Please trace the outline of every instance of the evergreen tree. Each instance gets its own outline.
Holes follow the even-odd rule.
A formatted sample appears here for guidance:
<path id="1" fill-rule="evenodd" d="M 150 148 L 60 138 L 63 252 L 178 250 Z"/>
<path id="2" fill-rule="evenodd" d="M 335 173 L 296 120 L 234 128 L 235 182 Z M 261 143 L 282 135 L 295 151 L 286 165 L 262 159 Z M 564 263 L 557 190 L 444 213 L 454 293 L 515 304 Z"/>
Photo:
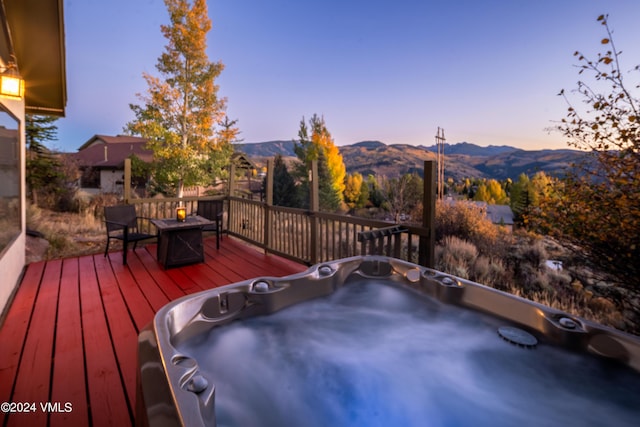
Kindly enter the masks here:
<path id="1" fill-rule="evenodd" d="M 148 86 L 147 95 L 137 95 L 143 102 L 143 106 L 130 104 L 136 118 L 125 127 L 128 132 L 148 138 L 148 146 L 154 153 L 154 178 L 158 183 L 173 187 L 178 197 L 182 197 L 185 186 L 206 185 L 219 175 L 229 161 L 230 151 L 227 145 L 230 141 L 229 128 L 215 129 L 225 118 L 225 99 L 217 97 L 218 87 L 215 83 L 223 68 L 222 62 L 209 62 L 206 51 L 206 36 L 211 28 L 211 22 L 208 17 L 206 0 L 165 0 L 170 18 L 170 25 L 161 25 L 161 30 L 168 42 L 157 63 L 156 67 L 163 79 L 143 73 Z"/>
<path id="2" fill-rule="evenodd" d="M 522 172 L 519 176 L 517 181 L 512 184 L 510 196 L 510 205 L 517 222 L 522 224 L 524 219 L 523 215 L 527 212 L 531 204 L 530 190 L 531 186 L 529 176 Z"/>
<path id="3" fill-rule="evenodd" d="M 384 202 L 384 197 L 383 192 L 375 176 L 370 174 L 367 178 L 366 183 L 368 189 L 367 194 L 368 192 L 368 199 L 371 203 L 373 207 L 379 208 Z"/>
<path id="4" fill-rule="evenodd" d="M 57 139 L 57 127 L 54 122 L 59 118 L 55 117 L 32 115 L 27 114 L 25 117 L 25 137 L 27 149 L 26 154 L 26 181 L 28 190 L 33 204 L 38 206 L 39 202 L 39 195 L 50 195 L 54 197 L 64 186 L 60 184 L 64 178 L 64 174 L 62 170 L 62 166 L 60 162 L 45 145 L 45 141 L 52 141 Z"/>
<path id="5" fill-rule="evenodd" d="M 290 207 L 298 207 L 297 190 L 295 182 L 284 161 L 282 155 L 278 154 L 274 160 L 273 183 L 273 204 L 277 206 Z"/>
<path id="6" fill-rule="evenodd" d="M 369 200 L 370 196 L 368 183 L 363 179 L 361 184 L 360 195 L 356 205 L 357 208 L 362 208 L 366 206 Z"/>
<path id="7" fill-rule="evenodd" d="M 519 176 L 518 181 L 512 184 L 511 191 L 510 205 L 515 216 L 515 220 L 524 225 L 527 225 L 527 220 L 531 213 L 540 206 L 541 201 L 552 194 L 554 186 L 554 182 L 552 178 L 547 175 L 542 171 L 538 171 L 531 179 L 523 173 Z"/>
<path id="8" fill-rule="evenodd" d="M 340 193 L 337 192 L 333 182 L 328 160 L 324 150 L 319 150 L 318 155 L 318 159 L 319 197 L 319 207 L 321 211 L 330 212 L 335 212 L 340 208 L 341 202 Z"/>

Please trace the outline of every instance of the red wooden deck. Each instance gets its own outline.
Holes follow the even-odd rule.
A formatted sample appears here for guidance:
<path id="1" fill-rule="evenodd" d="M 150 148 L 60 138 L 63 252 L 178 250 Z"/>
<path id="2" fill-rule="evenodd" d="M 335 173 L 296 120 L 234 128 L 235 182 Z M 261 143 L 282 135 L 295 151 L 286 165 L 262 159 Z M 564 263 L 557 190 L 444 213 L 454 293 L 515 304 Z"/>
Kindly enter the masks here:
<path id="1" fill-rule="evenodd" d="M 206 263 L 165 270 L 155 261 L 156 245 L 149 245 L 129 254 L 127 267 L 122 265 L 122 252 L 112 252 L 105 258 L 103 254 L 29 264 L 14 300 L 0 329 L 0 402 L 12 402 L 15 409 L 31 411 L 27 413 L 8 413 L 0 410 L 0 426 L 98 426 L 109 425 L 124 426 L 133 424 L 136 396 L 137 334 L 152 318 L 157 310 L 170 301 L 187 294 L 259 276 L 282 276 L 305 270 L 305 266 L 271 255 L 266 255 L 234 238 L 224 237 L 219 250 L 215 249 L 215 239 L 205 239 Z"/>

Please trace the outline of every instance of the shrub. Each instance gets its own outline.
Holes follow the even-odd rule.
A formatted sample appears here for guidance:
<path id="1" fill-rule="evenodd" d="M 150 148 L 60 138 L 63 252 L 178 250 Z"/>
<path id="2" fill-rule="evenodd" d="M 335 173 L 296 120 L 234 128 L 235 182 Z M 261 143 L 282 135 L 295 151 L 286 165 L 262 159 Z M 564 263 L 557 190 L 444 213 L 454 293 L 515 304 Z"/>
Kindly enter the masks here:
<path id="1" fill-rule="evenodd" d="M 496 288 L 496 289 L 505 290 L 509 289 L 512 279 L 510 276 L 501 260 L 497 259 L 493 259 L 483 256 L 479 256 L 474 262 L 472 270 L 471 279 L 479 283 Z"/>
<path id="2" fill-rule="evenodd" d="M 477 248 L 471 243 L 454 236 L 449 236 L 444 239 L 443 245 L 439 246 L 436 252 L 436 268 L 463 278 L 469 278 L 469 274 L 470 268 L 478 254 Z"/>
<path id="3" fill-rule="evenodd" d="M 512 279 L 502 260 L 494 259 L 480 254 L 476 246 L 472 243 L 461 239 L 455 236 L 449 236 L 444 238 L 443 244 L 437 246 L 435 255 L 436 261 L 436 269 L 498 289 L 505 290 L 511 287 Z"/>
<path id="4" fill-rule="evenodd" d="M 474 244 L 454 236 L 448 236 L 444 241 L 445 246 L 452 257 L 457 261 L 468 266 L 471 265 L 478 255 L 478 250 Z"/>
<path id="5" fill-rule="evenodd" d="M 548 258 L 547 252 L 541 240 L 536 240 L 531 244 L 525 245 L 520 247 L 520 252 L 519 254 L 522 261 L 526 263 L 535 268 L 539 268 L 545 263 Z"/>
<path id="6" fill-rule="evenodd" d="M 470 202 L 458 202 L 454 203 L 438 202 L 436 206 L 435 224 L 436 228 L 436 241 L 443 243 L 446 236 L 454 236 L 472 243 L 476 246 L 480 253 L 488 255 L 492 252 L 498 239 L 498 228 L 488 220 L 480 207 Z"/>
<path id="7" fill-rule="evenodd" d="M 118 204 L 119 199 L 117 195 L 110 193 L 102 193 L 92 197 L 83 209 L 85 214 L 92 215 L 100 220 L 104 219 L 104 206 L 112 206 Z"/>
<path id="8" fill-rule="evenodd" d="M 545 272 L 551 284 L 554 288 L 558 290 L 562 290 L 568 292 L 573 289 L 571 286 L 572 280 L 571 276 L 567 273 L 563 271 L 557 271 L 545 268 Z"/>

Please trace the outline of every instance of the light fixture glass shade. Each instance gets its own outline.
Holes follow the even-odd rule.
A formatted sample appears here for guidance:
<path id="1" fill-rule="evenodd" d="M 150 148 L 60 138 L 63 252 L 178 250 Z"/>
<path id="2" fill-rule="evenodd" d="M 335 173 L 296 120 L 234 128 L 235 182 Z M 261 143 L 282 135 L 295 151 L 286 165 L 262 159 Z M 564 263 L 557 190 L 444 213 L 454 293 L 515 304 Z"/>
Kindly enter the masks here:
<path id="1" fill-rule="evenodd" d="M 186 220 L 186 207 L 182 206 L 178 206 L 180 207 L 177 207 L 176 212 L 177 213 L 176 218 L 178 222 L 185 222 Z"/>
<path id="2" fill-rule="evenodd" d="M 13 75 L 9 74 L 2 74 L 0 77 L 0 95 L 8 97 L 17 98 L 21 99 L 24 95 L 24 80 L 18 76 Z"/>

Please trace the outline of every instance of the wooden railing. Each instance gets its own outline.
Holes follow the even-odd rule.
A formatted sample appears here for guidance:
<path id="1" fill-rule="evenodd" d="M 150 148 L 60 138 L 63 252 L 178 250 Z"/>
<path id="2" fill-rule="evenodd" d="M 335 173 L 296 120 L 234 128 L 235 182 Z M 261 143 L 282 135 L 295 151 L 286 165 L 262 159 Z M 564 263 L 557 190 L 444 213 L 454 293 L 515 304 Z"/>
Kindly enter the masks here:
<path id="1" fill-rule="evenodd" d="M 172 198 L 160 198 L 132 199 L 127 202 L 136 206 L 136 212 L 138 216 L 146 218 L 176 218 L 176 208 L 181 205 L 186 207 L 187 215 L 191 215 L 197 213 L 197 204 L 198 200 L 203 200 L 220 199 L 224 197 L 194 197 Z M 140 226 L 142 232 L 151 233 L 155 233 L 155 229 L 151 223 L 144 220 Z"/>
<path id="2" fill-rule="evenodd" d="M 422 222 L 431 226 L 399 226 L 389 222 L 321 212 L 317 209 L 309 210 L 278 207 L 266 202 L 231 196 L 221 197 L 198 197 L 138 199 L 130 198 L 131 190 L 125 185 L 124 202 L 134 204 L 138 215 L 150 218 L 170 218 L 175 216 L 177 206 L 181 204 L 186 207 L 188 215 L 197 213 L 197 200 L 222 199 L 226 200 L 222 231 L 261 247 L 266 251 L 310 265 L 356 255 L 381 254 L 402 259 L 432 268 L 435 242 L 433 231 L 435 204 L 435 162 L 425 161 L 425 195 L 423 201 L 425 215 Z M 317 165 L 312 161 L 313 181 L 317 187 Z M 317 206 L 317 188 L 311 194 L 312 206 Z M 125 183 L 130 175 L 130 164 L 125 163 Z M 230 180 L 229 187 L 230 194 L 235 194 L 235 185 Z M 156 232 L 148 222 L 146 232 Z M 236 174 L 232 165 L 230 176 Z M 272 200 L 268 191 L 266 200 Z M 267 181 L 272 181 L 268 174 Z"/>
<path id="3" fill-rule="evenodd" d="M 376 254 L 386 255 L 419 263 L 420 238 L 428 236 L 429 230 L 420 227 L 395 225 L 389 222 L 336 214 L 273 206 L 268 206 L 262 202 L 235 197 L 228 197 L 224 215 L 223 228 L 225 232 L 262 248 L 266 251 L 309 265 L 357 255 Z M 152 218 L 170 218 L 175 217 L 177 205 L 181 204 L 187 208 L 187 215 L 196 214 L 198 200 L 220 199 L 220 197 L 187 197 L 180 199 L 176 198 L 150 199 L 134 199 L 129 202 L 136 207 L 137 216 Z M 143 221 L 144 232 L 155 233 L 152 224 Z"/>
<path id="4" fill-rule="evenodd" d="M 263 248 L 267 249 L 265 243 L 265 225 L 264 221 L 265 217 L 265 208 L 262 202 L 235 197 L 229 197 L 228 205 L 227 230 L 228 234 L 234 235 Z"/>
<path id="5" fill-rule="evenodd" d="M 428 237 L 429 230 L 419 227 L 401 226 L 396 228 L 394 233 L 382 232 L 376 233 L 377 230 L 388 230 L 393 223 L 350 216 L 267 205 L 263 203 L 235 197 L 229 197 L 228 233 L 259 246 L 272 253 L 308 264 L 313 264 L 351 256 L 370 254 L 383 254 L 419 263 L 420 238 Z"/>

